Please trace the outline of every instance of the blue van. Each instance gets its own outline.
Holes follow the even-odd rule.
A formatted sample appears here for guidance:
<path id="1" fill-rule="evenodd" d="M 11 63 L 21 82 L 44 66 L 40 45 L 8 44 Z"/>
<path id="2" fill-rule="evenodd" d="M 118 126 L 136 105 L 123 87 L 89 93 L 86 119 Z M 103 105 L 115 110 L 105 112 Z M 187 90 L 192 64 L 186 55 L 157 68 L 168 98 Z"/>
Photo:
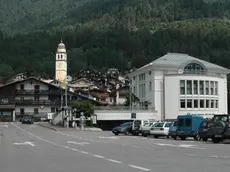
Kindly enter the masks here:
<path id="1" fill-rule="evenodd" d="M 200 139 L 199 138 L 199 133 L 198 135 L 199 128 L 201 124 L 205 119 L 201 116 L 196 115 L 192 115 L 188 114 L 189 115 L 179 115 L 177 118 L 177 136 L 184 140 L 188 137 L 192 137 L 196 140 Z"/>
<path id="2" fill-rule="evenodd" d="M 176 133 L 177 135 L 177 121 L 172 122 L 174 123 L 169 127 L 168 137 L 169 136 L 175 140 L 176 140 L 177 136 Z"/>

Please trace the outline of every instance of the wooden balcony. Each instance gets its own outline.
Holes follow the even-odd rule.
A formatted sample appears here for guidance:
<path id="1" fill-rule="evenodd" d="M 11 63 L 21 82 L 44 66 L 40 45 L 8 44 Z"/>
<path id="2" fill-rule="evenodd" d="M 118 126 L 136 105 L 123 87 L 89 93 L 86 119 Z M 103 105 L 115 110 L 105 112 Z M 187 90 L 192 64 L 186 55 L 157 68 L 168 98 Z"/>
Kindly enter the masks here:
<path id="1" fill-rule="evenodd" d="M 17 88 L 16 93 L 16 95 L 59 95 L 61 94 L 60 90 L 39 90 L 41 89 L 37 90 L 32 89 L 34 90 L 18 90 Z"/>

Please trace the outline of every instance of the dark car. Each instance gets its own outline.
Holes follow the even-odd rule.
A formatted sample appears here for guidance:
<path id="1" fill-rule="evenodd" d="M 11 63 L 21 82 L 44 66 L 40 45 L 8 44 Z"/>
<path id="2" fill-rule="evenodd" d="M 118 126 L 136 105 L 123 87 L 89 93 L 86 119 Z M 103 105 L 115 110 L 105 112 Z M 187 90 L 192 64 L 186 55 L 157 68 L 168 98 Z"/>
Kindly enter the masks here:
<path id="1" fill-rule="evenodd" d="M 226 139 L 230 139 L 230 115 L 214 115 L 210 129 L 210 131 L 212 135 L 212 139 L 213 143 L 218 143 Z"/>
<path id="2" fill-rule="evenodd" d="M 30 115 L 24 115 L 22 118 L 21 123 L 24 124 L 33 124 L 33 117 Z"/>
<path id="3" fill-rule="evenodd" d="M 117 135 L 121 133 L 126 135 L 130 135 L 128 134 L 132 133 L 132 126 L 133 122 L 128 122 L 121 124 L 121 125 L 116 127 L 112 129 L 112 134 L 113 132 L 116 136 Z"/>
<path id="4" fill-rule="evenodd" d="M 200 126 L 198 132 L 198 134 L 201 140 L 202 139 L 203 141 L 207 141 L 210 137 L 211 139 L 212 135 L 210 131 L 211 121 L 205 120 L 200 124 Z"/>

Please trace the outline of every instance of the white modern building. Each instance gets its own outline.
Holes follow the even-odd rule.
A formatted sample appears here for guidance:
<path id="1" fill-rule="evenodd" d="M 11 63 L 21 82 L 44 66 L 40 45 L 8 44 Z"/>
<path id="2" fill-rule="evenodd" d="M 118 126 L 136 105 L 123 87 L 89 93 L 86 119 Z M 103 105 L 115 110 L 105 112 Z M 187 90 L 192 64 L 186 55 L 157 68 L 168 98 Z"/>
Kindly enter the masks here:
<path id="1" fill-rule="evenodd" d="M 129 75 L 131 79 L 132 93 L 139 97 L 142 105 L 144 106 L 148 106 L 148 109 L 154 109 L 161 118 L 160 120 L 169 119 L 175 119 L 177 116 L 189 113 L 202 115 L 205 118 L 210 117 L 214 114 L 225 114 L 228 112 L 227 101 L 227 75 L 230 71 L 225 68 L 185 54 L 173 53 L 169 53 L 130 73 Z"/>

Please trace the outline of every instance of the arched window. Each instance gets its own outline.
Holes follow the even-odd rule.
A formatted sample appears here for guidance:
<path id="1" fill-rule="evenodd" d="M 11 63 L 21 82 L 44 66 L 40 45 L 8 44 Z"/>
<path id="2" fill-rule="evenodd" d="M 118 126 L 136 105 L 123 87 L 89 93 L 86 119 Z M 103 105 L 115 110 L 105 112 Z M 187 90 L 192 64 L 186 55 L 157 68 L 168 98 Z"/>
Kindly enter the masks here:
<path id="1" fill-rule="evenodd" d="M 191 63 L 187 65 L 184 67 L 184 72 L 187 73 L 204 73 L 205 71 L 204 67 L 199 64 L 195 63 Z"/>
<path id="2" fill-rule="evenodd" d="M 62 56 L 61 54 L 61 58 L 62 60 Z"/>

